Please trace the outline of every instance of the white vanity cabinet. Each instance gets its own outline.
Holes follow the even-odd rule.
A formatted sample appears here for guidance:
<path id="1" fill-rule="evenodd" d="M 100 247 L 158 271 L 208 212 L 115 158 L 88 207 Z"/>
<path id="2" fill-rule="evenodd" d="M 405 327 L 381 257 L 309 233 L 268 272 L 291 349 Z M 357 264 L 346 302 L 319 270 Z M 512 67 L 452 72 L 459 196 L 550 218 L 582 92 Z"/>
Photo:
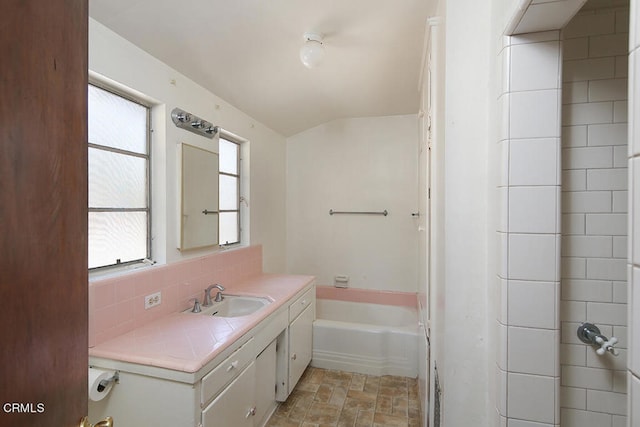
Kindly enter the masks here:
<path id="1" fill-rule="evenodd" d="M 312 345 L 311 327 L 315 314 L 315 286 L 310 285 L 272 313 L 206 365 L 198 372 L 192 374 L 149 366 L 130 364 L 109 359 L 91 358 L 90 364 L 95 367 L 118 370 L 121 378 L 107 397 L 100 401 L 89 403 L 89 415 L 91 419 L 103 419 L 109 414 L 117 425 L 152 425 L 156 427 L 259 427 L 264 425 L 277 406 L 277 400 L 285 400 L 296 384 L 311 359 Z"/>

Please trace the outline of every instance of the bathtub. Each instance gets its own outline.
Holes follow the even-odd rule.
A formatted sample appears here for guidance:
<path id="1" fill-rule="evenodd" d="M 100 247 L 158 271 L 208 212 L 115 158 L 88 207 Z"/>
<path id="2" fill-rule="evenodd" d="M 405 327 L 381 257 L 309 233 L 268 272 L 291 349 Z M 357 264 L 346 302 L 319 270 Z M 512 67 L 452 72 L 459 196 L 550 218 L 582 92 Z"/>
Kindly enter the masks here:
<path id="1" fill-rule="evenodd" d="M 415 378 L 418 374 L 418 319 L 416 309 L 411 307 L 324 299 L 316 299 L 316 319 L 313 326 L 313 353 L 311 366 L 374 375 L 395 375 Z"/>

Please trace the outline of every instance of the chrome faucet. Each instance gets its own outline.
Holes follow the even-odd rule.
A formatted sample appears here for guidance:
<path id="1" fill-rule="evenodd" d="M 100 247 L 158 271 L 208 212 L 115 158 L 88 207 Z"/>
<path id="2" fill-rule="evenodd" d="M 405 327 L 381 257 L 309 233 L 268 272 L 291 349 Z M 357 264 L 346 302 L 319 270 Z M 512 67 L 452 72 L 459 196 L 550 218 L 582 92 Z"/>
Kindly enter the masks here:
<path id="1" fill-rule="evenodd" d="M 222 285 L 216 284 L 208 286 L 205 290 L 203 306 L 208 306 L 212 305 L 211 292 L 211 290 L 215 288 L 219 290 L 218 291 L 215 297 L 214 301 L 216 302 L 220 302 L 223 300 L 222 291 L 226 290 L 225 289 Z"/>

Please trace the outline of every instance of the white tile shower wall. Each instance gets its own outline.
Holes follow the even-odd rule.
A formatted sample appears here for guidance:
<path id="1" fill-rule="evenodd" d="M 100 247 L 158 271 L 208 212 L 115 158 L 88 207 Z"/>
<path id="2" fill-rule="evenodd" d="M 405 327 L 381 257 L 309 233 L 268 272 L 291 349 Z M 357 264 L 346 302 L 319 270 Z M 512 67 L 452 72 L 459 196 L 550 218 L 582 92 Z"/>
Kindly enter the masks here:
<path id="1" fill-rule="evenodd" d="M 561 421 L 563 427 L 582 427 L 587 426 L 610 427 L 623 424 L 626 414 L 626 400 L 623 376 L 626 358 L 626 339 L 620 337 L 620 356 L 614 359 L 611 355 L 597 356 L 594 350 L 576 339 L 576 328 L 582 321 L 596 323 L 607 337 L 627 329 L 626 298 L 620 296 L 626 288 L 626 246 L 627 224 L 626 204 L 620 200 L 627 197 L 627 166 L 618 157 L 627 147 L 627 121 L 626 117 L 627 83 L 626 73 L 616 67 L 626 67 L 626 57 L 628 28 L 621 24 L 628 19 L 628 8 L 619 6 L 580 11 L 563 32 L 563 73 L 562 156 L 563 179 L 562 198 L 562 271 L 560 312 L 561 328 Z"/>
<path id="2" fill-rule="evenodd" d="M 502 421 L 509 426 L 553 426 L 559 424 L 559 334 L 558 305 L 560 289 L 560 183 L 562 178 L 560 161 L 561 45 L 558 31 L 549 31 L 506 38 L 501 55 L 505 63 L 507 85 L 499 99 L 506 123 L 499 142 L 505 151 L 502 162 L 503 171 L 499 189 L 502 215 L 498 231 L 502 254 L 498 282 L 501 288 L 502 303 L 498 318 L 498 328 L 497 381 L 497 410 Z M 613 163 L 613 151 L 609 157 Z"/>

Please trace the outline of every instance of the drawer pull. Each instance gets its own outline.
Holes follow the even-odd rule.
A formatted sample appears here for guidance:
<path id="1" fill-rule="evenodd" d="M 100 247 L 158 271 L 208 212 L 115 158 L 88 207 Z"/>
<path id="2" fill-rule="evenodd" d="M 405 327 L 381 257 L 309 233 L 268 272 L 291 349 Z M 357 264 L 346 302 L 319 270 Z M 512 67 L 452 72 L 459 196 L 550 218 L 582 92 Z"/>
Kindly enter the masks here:
<path id="1" fill-rule="evenodd" d="M 302 300 L 301 304 L 304 305 L 306 305 L 307 301 L 306 300 Z"/>
<path id="2" fill-rule="evenodd" d="M 246 418 L 249 418 L 251 416 L 255 416 L 256 414 L 256 406 L 255 406 L 251 408 L 250 408 L 246 415 Z"/>
<path id="3" fill-rule="evenodd" d="M 296 360 L 297 358 L 297 356 L 295 352 L 291 357 L 292 360 Z"/>
<path id="4" fill-rule="evenodd" d="M 229 372 L 234 369 L 238 367 L 239 362 L 237 360 L 233 362 L 227 367 L 226 371 Z"/>

